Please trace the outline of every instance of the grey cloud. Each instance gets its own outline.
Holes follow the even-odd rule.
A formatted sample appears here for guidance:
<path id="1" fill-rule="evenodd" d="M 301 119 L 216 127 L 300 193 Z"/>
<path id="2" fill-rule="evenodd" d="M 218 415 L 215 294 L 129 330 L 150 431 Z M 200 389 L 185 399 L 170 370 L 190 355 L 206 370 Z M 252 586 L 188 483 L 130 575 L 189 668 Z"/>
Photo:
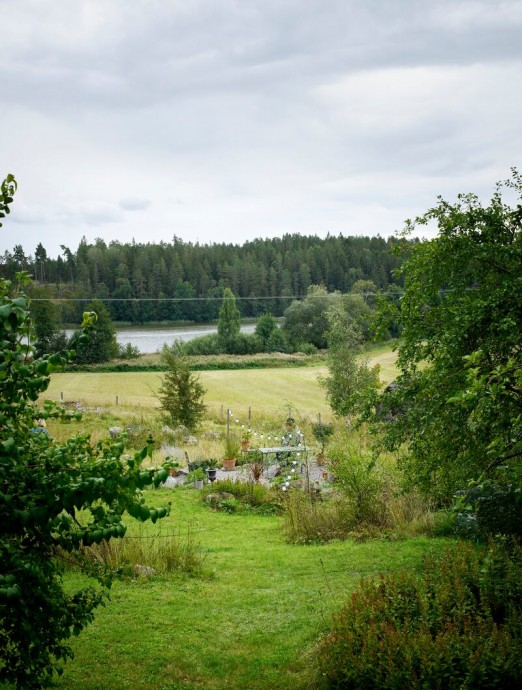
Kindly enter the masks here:
<path id="1" fill-rule="evenodd" d="M 152 202 L 148 199 L 130 198 L 119 201 L 120 208 L 126 211 L 139 211 L 148 209 Z"/>

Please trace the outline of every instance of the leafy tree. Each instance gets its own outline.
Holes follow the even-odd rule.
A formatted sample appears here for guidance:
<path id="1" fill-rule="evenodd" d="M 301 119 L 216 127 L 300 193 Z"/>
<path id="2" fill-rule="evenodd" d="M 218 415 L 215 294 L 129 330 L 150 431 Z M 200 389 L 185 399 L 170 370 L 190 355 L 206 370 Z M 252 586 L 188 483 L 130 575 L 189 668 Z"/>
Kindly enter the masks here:
<path id="1" fill-rule="evenodd" d="M 199 377 L 190 371 L 188 363 L 175 344 L 172 348 L 165 346 L 162 351 L 161 356 L 162 361 L 167 367 L 167 371 L 163 377 L 159 392 L 159 400 L 167 422 L 175 426 L 184 425 L 190 430 L 196 429 L 203 417 L 206 407 L 202 400 L 206 390 L 199 381 Z"/>
<path id="2" fill-rule="evenodd" d="M 230 288 L 225 288 L 223 295 L 223 301 L 219 312 L 218 329 L 218 337 L 222 340 L 226 352 L 232 352 L 234 348 L 234 342 L 240 332 L 240 313 L 236 306 L 234 294 Z"/>
<path id="3" fill-rule="evenodd" d="M 274 330 L 278 329 L 277 321 L 274 316 L 270 313 L 264 313 L 258 318 L 255 329 L 255 334 L 261 338 L 263 342 L 266 351 L 268 341 L 270 337 Z"/>
<path id="4" fill-rule="evenodd" d="M 322 286 L 314 285 L 309 287 L 306 298 L 302 301 L 294 300 L 284 313 L 282 328 L 291 343 L 295 346 L 301 343 L 310 343 L 319 348 L 325 348 L 327 344 L 326 337 L 326 332 L 328 328 L 327 311 L 333 302 L 340 299 L 340 293 L 330 293 Z"/>
<path id="5" fill-rule="evenodd" d="M 271 333 L 267 341 L 266 346 L 266 352 L 281 352 L 286 353 L 292 351 L 286 335 L 280 328 L 275 328 Z"/>
<path id="6" fill-rule="evenodd" d="M 38 397 L 48 388 L 50 373 L 58 366 L 66 363 L 71 355 L 52 354 L 37 358 L 30 342 L 34 338 L 27 294 L 28 275 L 20 273 L 16 285 L 0 279 L 0 670 L 0 684 L 6 682 L 27 690 L 48 686 L 54 672 L 61 672 L 60 662 L 72 656 L 68 640 L 93 619 L 95 608 L 107 598 L 112 574 L 82 558 L 82 547 L 123 536 L 126 528 L 122 520 L 125 511 L 142 520 L 150 518 L 154 521 L 167 514 L 167 508 L 150 509 L 145 503 L 140 490 L 150 484 L 159 485 L 168 475 L 168 464 L 160 470 L 143 470 L 140 465 L 151 449 L 150 445 L 132 457 L 124 456 L 124 444 L 119 440 L 106 440 L 93 447 L 88 436 L 80 433 L 62 444 L 46 433 L 36 433 L 36 419 L 67 416 L 65 411 L 52 403 L 37 404 Z M 75 554 L 80 570 L 97 579 L 101 587 L 84 587 L 76 591 L 64 590 L 59 554 Z M 15 186 L 12 176 L 1 188 L 0 209 L 11 202 Z M 85 313 L 83 339 L 93 320 L 93 314 Z M 5 194 L 6 186 L 11 185 L 11 193 Z"/>
<path id="7" fill-rule="evenodd" d="M 88 309 L 96 314 L 96 321 L 90 337 L 86 343 L 79 340 L 77 334 L 73 335 L 70 345 L 75 349 L 75 362 L 82 364 L 104 362 L 117 357 L 119 353 L 116 337 L 116 332 L 108 311 L 100 301 L 95 300 L 89 304 Z"/>
<path id="8" fill-rule="evenodd" d="M 328 327 L 327 335 L 328 349 L 327 355 L 329 372 L 328 376 L 319 379 L 326 392 L 327 399 L 333 411 L 341 417 L 360 413 L 363 409 L 367 399 L 376 389 L 379 383 L 379 367 L 369 368 L 367 361 L 360 359 L 364 341 L 363 328 L 364 323 L 361 319 L 365 306 L 360 297 L 354 295 L 333 304 L 327 313 Z"/>
<path id="9" fill-rule="evenodd" d="M 492 480 L 521 493 L 522 421 L 522 204 L 522 180 L 514 169 L 512 179 L 499 184 L 489 206 L 483 206 L 474 194 L 459 195 L 457 203 L 452 204 L 440 198 L 436 206 L 406 226 L 406 234 L 418 226 L 438 224 L 439 235 L 433 240 L 403 247 L 406 257 L 401 270 L 406 285 L 399 307 L 390 309 L 388 320 L 396 319 L 402 330 L 398 359 L 400 373 L 393 387 L 381 396 L 376 416 L 384 427 L 386 447 L 397 448 L 406 443 L 408 450 L 405 465 L 412 480 L 443 502 L 449 501 L 456 489 L 464 489 L 470 480 Z M 519 203 L 512 208 L 503 201 L 503 188 L 517 195 Z"/>

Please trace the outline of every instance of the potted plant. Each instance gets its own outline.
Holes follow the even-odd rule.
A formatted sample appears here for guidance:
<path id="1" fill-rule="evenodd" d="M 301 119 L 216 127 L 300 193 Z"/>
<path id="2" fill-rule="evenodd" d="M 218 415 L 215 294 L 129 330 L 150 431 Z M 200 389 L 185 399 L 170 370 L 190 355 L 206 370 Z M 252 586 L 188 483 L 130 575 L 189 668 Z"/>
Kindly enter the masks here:
<path id="1" fill-rule="evenodd" d="M 236 459 L 239 453 L 241 448 L 240 443 L 236 437 L 232 435 L 225 436 L 224 448 L 223 469 L 227 471 L 234 469 L 236 463 Z"/>
<path id="2" fill-rule="evenodd" d="M 312 424 L 312 432 L 317 441 L 320 443 L 321 448 L 319 453 L 317 453 L 316 458 L 317 464 L 323 465 L 325 460 L 325 449 L 328 442 L 329 438 L 333 433 L 334 429 L 332 424 L 325 424 L 320 422 L 316 424 Z"/>
<path id="3" fill-rule="evenodd" d="M 216 479 L 218 464 L 217 460 L 213 459 L 209 459 L 206 463 L 206 469 L 207 477 L 212 484 Z"/>
<path id="4" fill-rule="evenodd" d="M 251 430 L 245 428 L 243 431 L 241 438 L 241 447 L 243 451 L 247 451 L 250 445 L 251 434 Z"/>
<path id="5" fill-rule="evenodd" d="M 193 484 L 195 489 L 199 489 L 203 488 L 203 482 L 205 478 L 205 472 L 202 468 L 198 468 L 191 471 L 187 476 L 187 484 Z"/>
<path id="6" fill-rule="evenodd" d="M 264 469 L 264 458 L 262 453 L 260 450 L 256 450 L 250 454 L 251 458 L 248 464 L 250 474 L 254 482 L 258 483 L 263 473 Z"/>

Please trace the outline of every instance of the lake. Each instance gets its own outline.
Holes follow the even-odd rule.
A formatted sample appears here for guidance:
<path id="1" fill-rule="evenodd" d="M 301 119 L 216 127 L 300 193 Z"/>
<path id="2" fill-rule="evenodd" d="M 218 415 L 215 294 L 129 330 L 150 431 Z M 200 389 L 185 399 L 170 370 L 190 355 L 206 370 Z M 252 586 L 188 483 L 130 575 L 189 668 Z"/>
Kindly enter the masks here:
<path id="1" fill-rule="evenodd" d="M 201 336 L 213 333 L 217 333 L 217 325 L 192 325 L 194 326 L 176 327 L 156 327 L 152 328 L 138 327 L 116 328 L 117 342 L 123 346 L 130 344 L 137 347 L 141 353 L 154 353 L 162 348 L 165 342 L 169 346 L 173 344 L 175 340 L 180 340 L 186 342 Z M 255 329 L 255 323 L 241 325 L 241 333 L 253 333 Z M 66 331 L 68 336 L 72 335 L 72 331 Z"/>

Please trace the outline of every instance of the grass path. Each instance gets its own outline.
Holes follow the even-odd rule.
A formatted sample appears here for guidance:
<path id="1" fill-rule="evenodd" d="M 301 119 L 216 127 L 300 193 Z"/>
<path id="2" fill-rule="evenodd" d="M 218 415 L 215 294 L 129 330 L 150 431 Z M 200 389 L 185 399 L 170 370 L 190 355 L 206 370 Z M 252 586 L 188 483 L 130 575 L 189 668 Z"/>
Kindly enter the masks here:
<path id="1" fill-rule="evenodd" d="M 388 570 L 419 567 L 423 552 L 441 550 L 444 541 L 419 538 L 401 542 L 337 542 L 320 546 L 289 546 L 283 540 L 277 518 L 212 512 L 199 502 L 198 493 L 190 490 L 161 490 L 150 499 L 158 505 L 167 497 L 173 500 L 172 513 L 168 520 L 183 532 L 191 521 L 199 530 L 199 540 L 206 555 L 206 566 L 215 573 L 213 577 L 201 580 L 176 577 L 117 583 L 113 589 L 111 604 L 97 613 L 95 621 L 74 644 L 75 660 L 69 664 L 57 687 L 70 690 L 118 690 L 140 688 L 148 690 L 191 690 L 198 688 L 250 690 L 307 688 L 307 680 L 302 674 L 306 657 L 331 614 L 340 606 L 362 577 Z"/>

